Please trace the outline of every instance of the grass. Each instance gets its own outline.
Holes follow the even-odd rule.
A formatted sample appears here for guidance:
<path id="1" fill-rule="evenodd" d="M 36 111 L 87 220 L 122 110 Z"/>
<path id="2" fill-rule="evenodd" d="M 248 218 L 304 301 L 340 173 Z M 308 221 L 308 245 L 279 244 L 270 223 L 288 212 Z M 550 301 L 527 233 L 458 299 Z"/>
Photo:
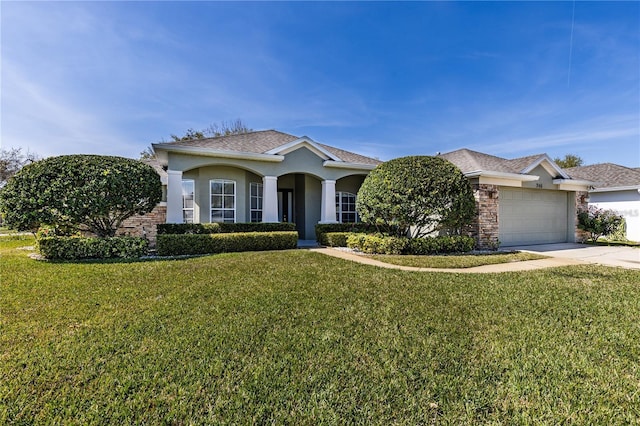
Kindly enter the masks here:
<path id="1" fill-rule="evenodd" d="M 372 258 L 387 263 L 404 266 L 427 268 L 467 268 L 486 265 L 541 259 L 548 257 L 534 253 L 518 252 L 516 253 L 500 253 L 476 255 L 452 255 L 430 256 L 400 255 L 373 255 Z"/>
<path id="2" fill-rule="evenodd" d="M 303 250 L 216 255 L 189 259 L 136 262 L 53 263 L 32 261 L 20 247 L 31 243 L 24 240 L 0 240 L 0 424 L 414 424 L 629 424 L 640 421 L 640 272 L 592 265 L 539 270 L 525 273 L 477 274 L 416 273 L 370 267 Z"/>

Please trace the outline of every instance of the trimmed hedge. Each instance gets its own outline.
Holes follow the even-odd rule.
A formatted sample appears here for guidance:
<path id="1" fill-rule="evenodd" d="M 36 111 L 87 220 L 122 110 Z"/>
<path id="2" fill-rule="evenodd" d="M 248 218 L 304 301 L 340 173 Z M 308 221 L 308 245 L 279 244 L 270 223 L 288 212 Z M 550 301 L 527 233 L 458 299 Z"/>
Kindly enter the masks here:
<path id="1" fill-rule="evenodd" d="M 162 234 L 157 236 L 156 250 L 158 255 L 163 256 L 210 254 L 229 252 L 257 251 L 295 249 L 298 242 L 298 233 L 294 231 L 274 231 L 272 232 L 248 232 L 208 234 Z"/>
<path id="2" fill-rule="evenodd" d="M 347 232 L 329 232 L 324 234 L 323 238 L 325 242 L 323 245 L 331 247 L 347 247 L 347 238 L 353 233 Z"/>
<path id="3" fill-rule="evenodd" d="M 178 224 L 157 224 L 157 231 L 158 235 L 175 234 L 205 234 L 228 233 L 261 232 L 275 232 L 296 231 L 296 225 L 293 223 L 273 223 L 251 222 L 249 223 L 198 223 L 188 224 L 184 223 Z"/>
<path id="4" fill-rule="evenodd" d="M 378 235 L 356 234 L 350 234 L 347 238 L 347 247 L 369 254 L 399 254 L 420 255 L 458 253 L 470 252 L 475 246 L 475 239 L 469 236 L 441 236 L 409 239 L 404 237 L 394 237 Z"/>
<path id="5" fill-rule="evenodd" d="M 375 226 L 365 223 L 360 222 L 356 223 L 342 223 L 320 224 L 315 224 L 316 241 L 322 245 L 329 245 L 326 240 L 325 235 L 328 233 L 339 233 L 343 232 L 348 233 L 362 233 L 377 232 Z"/>
<path id="6" fill-rule="evenodd" d="M 358 250 L 364 253 L 373 254 L 403 254 L 405 248 L 409 239 L 404 237 L 395 237 L 378 235 L 358 234 L 350 234 L 347 239 L 347 247 Z"/>
<path id="7" fill-rule="evenodd" d="M 90 237 L 78 237 L 52 236 L 50 237 L 40 237 L 36 239 L 36 248 L 40 254 L 48 259 L 63 260 L 97 259 L 114 258 L 138 258 L 147 254 L 149 244 L 147 240 L 143 238 L 133 237 L 110 237 L 106 238 Z"/>
<path id="8" fill-rule="evenodd" d="M 443 236 L 419 238 L 409 240 L 406 250 L 406 254 L 419 255 L 455 253 L 461 253 L 468 252 L 474 249 L 476 242 L 474 238 L 469 236 L 464 236 L 456 235 L 454 236 Z"/>

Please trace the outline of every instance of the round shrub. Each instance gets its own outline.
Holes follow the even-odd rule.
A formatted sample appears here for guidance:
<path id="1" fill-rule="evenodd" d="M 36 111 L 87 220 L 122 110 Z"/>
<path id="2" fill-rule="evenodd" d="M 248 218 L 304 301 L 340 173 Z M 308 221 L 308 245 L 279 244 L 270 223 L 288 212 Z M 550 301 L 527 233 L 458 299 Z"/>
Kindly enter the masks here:
<path id="1" fill-rule="evenodd" d="M 41 225 L 71 228 L 82 225 L 100 237 L 112 237 L 122 222 L 133 214 L 144 214 L 151 211 L 161 199 L 162 193 L 160 177 L 152 167 L 137 160 L 120 157 L 91 155 L 69 155 L 48 158 L 29 164 L 12 177 L 0 192 L 0 209 L 8 226 L 15 229 L 36 231 Z"/>
<path id="2" fill-rule="evenodd" d="M 357 195 L 356 207 L 361 219 L 365 222 L 375 224 L 380 231 L 398 236 L 410 236 L 414 238 L 430 234 L 436 230 L 445 229 L 454 234 L 460 234 L 473 220 L 475 212 L 475 202 L 471 186 L 468 180 L 457 167 L 450 162 L 439 157 L 423 156 L 411 156 L 394 159 L 381 164 L 371 171 L 363 183 Z"/>

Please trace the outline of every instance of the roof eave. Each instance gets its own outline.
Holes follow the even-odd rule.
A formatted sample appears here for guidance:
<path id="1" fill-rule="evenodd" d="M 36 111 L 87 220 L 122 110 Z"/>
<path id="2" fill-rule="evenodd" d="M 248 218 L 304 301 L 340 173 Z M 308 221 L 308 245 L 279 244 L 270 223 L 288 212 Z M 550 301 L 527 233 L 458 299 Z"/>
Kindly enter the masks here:
<path id="1" fill-rule="evenodd" d="M 539 180 L 539 176 L 513 173 L 492 171 L 480 170 L 475 171 L 467 172 L 463 174 L 468 178 L 482 177 L 497 178 L 514 180 L 523 181 L 521 182 L 535 181 Z"/>
<path id="2" fill-rule="evenodd" d="M 374 169 L 378 165 L 374 164 L 358 163 L 347 162 L 339 161 L 327 160 L 323 162 L 323 166 L 332 168 L 349 169 L 365 170 L 369 171 Z"/>
<path id="3" fill-rule="evenodd" d="M 206 148 L 185 146 L 168 146 L 164 144 L 151 144 L 156 152 L 170 152 L 186 154 L 191 154 L 212 157 L 236 159 L 271 162 L 282 162 L 285 157 L 281 155 L 267 154 L 247 152 L 220 150 Z"/>
<path id="4" fill-rule="evenodd" d="M 590 192 L 615 192 L 619 191 L 636 190 L 640 192 L 640 185 L 630 185 L 628 186 L 606 187 L 598 187 L 594 189 L 590 190 Z"/>
<path id="5" fill-rule="evenodd" d="M 571 179 L 572 178 L 567 179 L 561 178 L 563 179 L 557 178 L 559 179 L 553 179 L 552 183 L 557 185 L 564 184 L 577 185 L 591 187 L 595 186 L 601 183 L 587 180 Z"/>

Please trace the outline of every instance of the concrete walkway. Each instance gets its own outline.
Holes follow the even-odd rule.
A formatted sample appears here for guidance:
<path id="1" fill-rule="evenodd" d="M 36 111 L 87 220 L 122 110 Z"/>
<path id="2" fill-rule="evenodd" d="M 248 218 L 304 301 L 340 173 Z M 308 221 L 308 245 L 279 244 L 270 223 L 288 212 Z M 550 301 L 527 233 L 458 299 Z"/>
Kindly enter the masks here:
<path id="1" fill-rule="evenodd" d="M 408 271 L 427 272 L 468 273 L 491 273 L 510 272 L 525 271 L 553 267 L 586 264 L 582 260 L 567 258 L 551 257 L 544 259 L 516 262 L 496 264 L 467 268 L 425 268 L 395 265 L 382 262 L 374 259 L 365 255 L 359 255 L 351 252 L 333 248 L 311 248 L 310 251 L 360 263 L 383 268 Z"/>
<path id="2" fill-rule="evenodd" d="M 567 243 L 535 245 L 510 247 L 515 250 L 540 254 L 562 259 L 571 259 L 608 266 L 621 267 L 631 269 L 640 269 L 640 248 L 629 247 L 625 246 L 597 246 L 585 244 Z"/>

